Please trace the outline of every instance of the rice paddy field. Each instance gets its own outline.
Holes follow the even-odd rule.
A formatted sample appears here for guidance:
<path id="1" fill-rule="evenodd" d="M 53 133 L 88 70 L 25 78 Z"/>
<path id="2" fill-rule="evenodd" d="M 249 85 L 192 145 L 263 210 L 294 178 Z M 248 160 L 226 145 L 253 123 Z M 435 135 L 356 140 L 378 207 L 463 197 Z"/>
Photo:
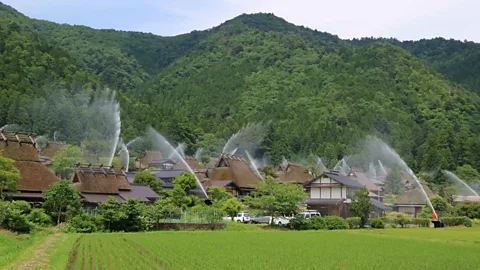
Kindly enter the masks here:
<path id="1" fill-rule="evenodd" d="M 61 242 L 51 253 L 50 261 L 44 268 L 51 269 L 463 269 L 480 269 L 480 228 L 452 228 L 444 229 L 422 228 L 403 229 L 330 231 L 268 231 L 261 229 L 237 231 L 174 231 L 139 233 L 123 233 L 76 235 L 60 235 Z"/>
<path id="2" fill-rule="evenodd" d="M 68 269 L 250 269 L 480 269 L 480 230 L 476 229 L 390 229 L 375 231 L 362 230 L 352 231 L 318 231 L 296 232 L 291 231 L 187 232 L 158 232 L 135 234 L 98 234 L 81 236 L 76 243 L 75 252 L 71 253 Z"/>

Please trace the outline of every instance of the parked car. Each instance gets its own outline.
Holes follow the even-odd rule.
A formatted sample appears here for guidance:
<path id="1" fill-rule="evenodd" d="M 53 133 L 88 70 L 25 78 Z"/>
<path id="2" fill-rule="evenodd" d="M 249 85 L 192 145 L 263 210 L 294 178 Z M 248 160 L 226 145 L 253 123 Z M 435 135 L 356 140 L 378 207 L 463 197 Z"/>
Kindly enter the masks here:
<path id="1" fill-rule="evenodd" d="M 249 223 L 250 221 L 250 217 L 248 212 L 244 211 L 240 212 L 239 212 L 236 217 L 233 217 L 233 221 L 238 222 Z M 225 217 L 222 219 L 227 220 L 231 220 L 231 217 Z"/>
<path id="2" fill-rule="evenodd" d="M 289 224 L 291 217 L 275 217 L 274 220 L 274 224 L 282 226 Z"/>
<path id="3" fill-rule="evenodd" d="M 270 224 L 272 219 L 272 217 L 270 216 L 263 216 L 261 217 L 254 217 L 250 218 L 250 222 L 256 224 L 264 223 L 265 224 Z"/>
<path id="4" fill-rule="evenodd" d="M 308 219 L 314 216 L 318 216 L 321 217 L 321 215 L 318 211 L 314 210 L 309 210 L 311 211 L 306 210 L 308 211 L 300 212 L 300 213 L 296 215 L 296 218 L 302 217 L 306 219 Z"/>

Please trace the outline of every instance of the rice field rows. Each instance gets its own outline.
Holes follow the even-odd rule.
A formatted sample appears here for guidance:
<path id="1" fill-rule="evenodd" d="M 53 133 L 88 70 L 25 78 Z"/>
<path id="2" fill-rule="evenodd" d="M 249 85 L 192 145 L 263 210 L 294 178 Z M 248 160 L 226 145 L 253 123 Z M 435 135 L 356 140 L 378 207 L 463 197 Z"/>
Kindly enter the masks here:
<path id="1" fill-rule="evenodd" d="M 68 269 L 250 269 L 463 269 L 480 269 L 480 244 L 477 240 L 480 236 L 480 229 L 448 229 L 444 230 L 424 229 L 392 229 L 373 231 L 364 230 L 350 231 L 309 231 L 305 232 L 281 231 L 240 231 L 160 232 L 121 234 L 103 234 L 81 235 L 70 255 Z"/>

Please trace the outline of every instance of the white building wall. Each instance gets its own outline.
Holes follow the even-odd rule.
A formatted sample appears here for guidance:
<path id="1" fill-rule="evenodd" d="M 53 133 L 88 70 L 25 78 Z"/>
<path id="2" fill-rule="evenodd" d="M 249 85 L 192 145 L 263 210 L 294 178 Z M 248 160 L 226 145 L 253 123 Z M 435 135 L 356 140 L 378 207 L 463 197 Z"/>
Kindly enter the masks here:
<path id="1" fill-rule="evenodd" d="M 321 183 L 330 183 L 331 179 L 327 177 L 323 178 L 321 178 Z"/>
<path id="2" fill-rule="evenodd" d="M 348 188 L 344 187 L 342 189 L 342 198 L 345 199 L 347 198 L 347 189 Z"/>
<path id="3" fill-rule="evenodd" d="M 330 198 L 339 199 L 341 198 L 341 188 L 337 187 L 333 187 L 332 190 L 332 195 L 331 195 L 332 197 Z"/>
<path id="4" fill-rule="evenodd" d="M 324 199 L 329 199 L 330 197 L 330 188 L 328 187 L 323 187 L 325 188 L 321 188 L 321 198 Z"/>
<path id="5" fill-rule="evenodd" d="M 320 188 L 311 188 L 311 191 L 310 198 L 315 199 L 319 199 L 320 197 Z"/>

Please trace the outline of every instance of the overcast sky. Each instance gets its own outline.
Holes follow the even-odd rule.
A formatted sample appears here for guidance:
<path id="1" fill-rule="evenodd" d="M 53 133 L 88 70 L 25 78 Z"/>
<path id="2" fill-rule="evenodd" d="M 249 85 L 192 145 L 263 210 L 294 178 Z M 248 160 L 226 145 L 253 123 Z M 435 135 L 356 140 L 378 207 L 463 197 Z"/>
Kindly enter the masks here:
<path id="1" fill-rule="evenodd" d="M 30 17 L 62 23 L 86 25 L 95 28 L 101 28 L 149 32 L 160 35 L 169 36 L 210 28 L 243 13 L 269 12 L 281 17 L 292 23 L 335 34 L 342 38 L 347 38 L 371 36 L 378 37 L 393 37 L 403 40 L 415 40 L 423 38 L 443 37 L 480 42 L 480 0 L 294 0 L 290 1 L 280 0 L 153 0 L 0 0 Z"/>

